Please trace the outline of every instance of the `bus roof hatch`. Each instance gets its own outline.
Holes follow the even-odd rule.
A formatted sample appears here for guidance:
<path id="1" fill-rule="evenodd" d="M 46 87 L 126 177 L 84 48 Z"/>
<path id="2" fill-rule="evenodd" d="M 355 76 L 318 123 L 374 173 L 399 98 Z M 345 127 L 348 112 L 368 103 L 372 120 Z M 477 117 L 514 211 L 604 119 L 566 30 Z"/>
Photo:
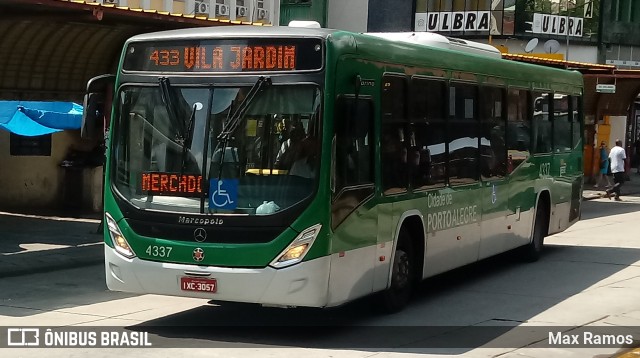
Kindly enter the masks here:
<path id="1" fill-rule="evenodd" d="M 394 41 L 399 41 L 434 47 L 443 48 L 468 53 L 496 58 L 502 58 L 501 52 L 496 48 L 490 45 L 478 42 L 470 41 L 451 37 L 447 37 L 435 33 L 425 32 L 402 32 L 384 33 L 366 33 L 365 34 L 382 38 Z"/>

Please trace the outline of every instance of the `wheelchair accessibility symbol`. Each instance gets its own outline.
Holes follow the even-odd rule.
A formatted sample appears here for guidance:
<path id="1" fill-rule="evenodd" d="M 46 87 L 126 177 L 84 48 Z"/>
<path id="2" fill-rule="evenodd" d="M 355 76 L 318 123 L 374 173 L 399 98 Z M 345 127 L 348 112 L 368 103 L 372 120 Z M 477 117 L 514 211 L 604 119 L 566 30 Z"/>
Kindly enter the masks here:
<path id="1" fill-rule="evenodd" d="M 216 209 L 234 209 L 237 207 L 238 185 L 238 179 L 222 179 L 224 180 L 211 179 L 209 189 L 209 208 Z"/>

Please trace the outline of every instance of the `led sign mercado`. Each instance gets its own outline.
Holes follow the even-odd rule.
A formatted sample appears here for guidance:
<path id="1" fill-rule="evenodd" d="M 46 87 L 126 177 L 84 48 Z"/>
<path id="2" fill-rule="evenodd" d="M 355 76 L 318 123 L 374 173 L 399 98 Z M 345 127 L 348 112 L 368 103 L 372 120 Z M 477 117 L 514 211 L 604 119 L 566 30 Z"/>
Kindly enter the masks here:
<path id="1" fill-rule="evenodd" d="M 202 175 L 196 175 L 173 173 L 149 172 L 141 173 L 141 189 L 143 193 L 150 195 L 184 196 L 199 196 L 202 192 Z"/>

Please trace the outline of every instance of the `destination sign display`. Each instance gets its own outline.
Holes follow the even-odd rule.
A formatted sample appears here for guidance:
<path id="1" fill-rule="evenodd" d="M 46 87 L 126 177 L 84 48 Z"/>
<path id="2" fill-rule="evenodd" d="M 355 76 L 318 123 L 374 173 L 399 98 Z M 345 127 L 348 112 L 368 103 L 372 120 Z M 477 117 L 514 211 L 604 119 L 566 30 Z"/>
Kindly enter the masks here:
<path id="1" fill-rule="evenodd" d="M 122 68 L 126 71 L 183 72 L 213 73 L 262 72 L 273 71 L 277 72 L 318 70 L 322 68 L 323 58 L 322 44 L 320 39 L 307 39 L 292 38 L 288 39 L 239 39 L 193 40 L 133 43 L 128 46 Z"/>
<path id="2" fill-rule="evenodd" d="M 202 176 L 198 175 L 173 173 L 151 172 L 145 172 L 141 174 L 141 182 L 140 186 L 143 193 L 150 195 L 178 196 L 191 197 L 199 197 L 202 193 Z"/>

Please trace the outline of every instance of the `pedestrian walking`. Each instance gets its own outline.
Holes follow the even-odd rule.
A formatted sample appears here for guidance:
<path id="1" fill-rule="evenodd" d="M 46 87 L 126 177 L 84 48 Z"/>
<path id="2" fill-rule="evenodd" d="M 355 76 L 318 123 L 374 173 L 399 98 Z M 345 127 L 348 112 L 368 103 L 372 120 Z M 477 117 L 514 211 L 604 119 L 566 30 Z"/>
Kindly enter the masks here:
<path id="1" fill-rule="evenodd" d="M 608 151 L 607 150 L 606 144 L 603 140 L 600 145 L 599 154 L 599 170 L 597 179 L 594 188 L 602 187 L 606 189 L 612 186 L 611 180 L 608 175 L 609 165 Z M 603 185 L 603 181 L 606 183 Z"/>
<path id="2" fill-rule="evenodd" d="M 616 201 L 621 201 L 620 196 L 620 189 L 623 184 L 625 180 L 624 176 L 625 172 L 626 156 L 624 148 L 622 146 L 622 141 L 618 138 L 615 143 L 616 144 L 611 150 L 609 154 L 609 158 L 611 167 L 611 171 L 614 177 L 614 184 L 612 188 L 607 189 L 605 193 L 605 197 L 610 198 L 613 193 Z"/>

